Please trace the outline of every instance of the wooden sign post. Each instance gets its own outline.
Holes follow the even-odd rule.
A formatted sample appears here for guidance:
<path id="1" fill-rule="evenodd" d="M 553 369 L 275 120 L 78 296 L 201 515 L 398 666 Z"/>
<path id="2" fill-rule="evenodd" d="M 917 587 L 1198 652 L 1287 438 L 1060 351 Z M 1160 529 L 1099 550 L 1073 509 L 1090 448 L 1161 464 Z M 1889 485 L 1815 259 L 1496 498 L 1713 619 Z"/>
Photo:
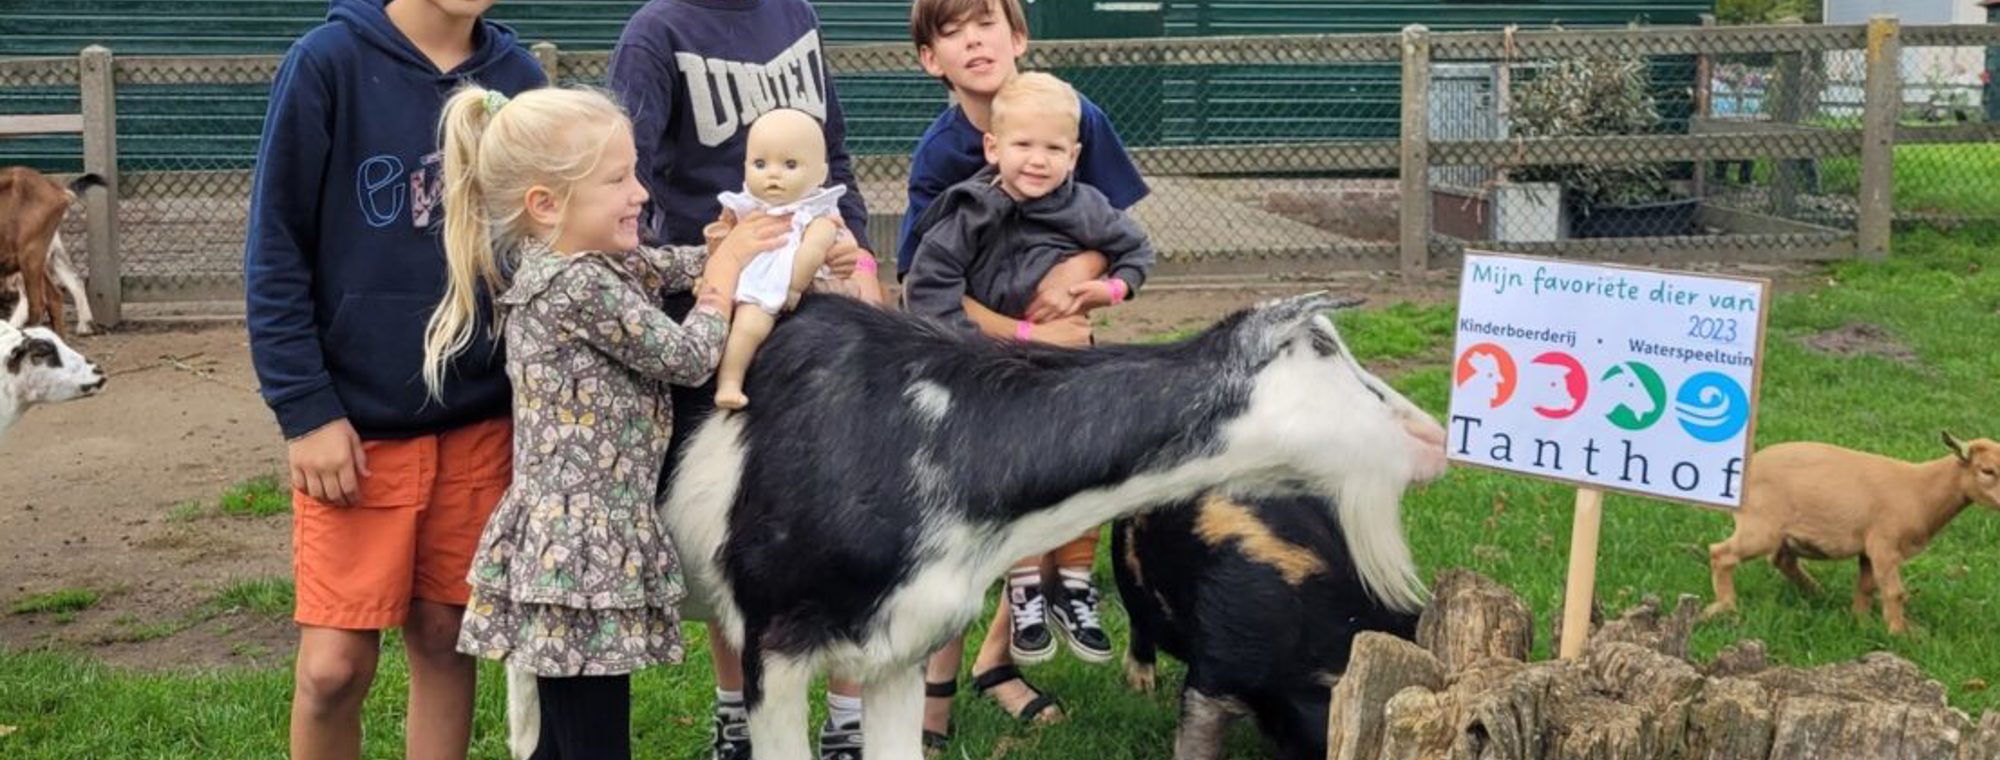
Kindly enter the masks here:
<path id="1" fill-rule="evenodd" d="M 1467 251 L 1462 272 L 1447 455 L 1456 462 L 1577 485 L 1559 656 L 1577 657 L 1589 634 L 1604 492 L 1613 491 L 1727 509 L 1740 506 L 1744 472 L 1752 446 L 1769 298 L 1767 281 Z"/>

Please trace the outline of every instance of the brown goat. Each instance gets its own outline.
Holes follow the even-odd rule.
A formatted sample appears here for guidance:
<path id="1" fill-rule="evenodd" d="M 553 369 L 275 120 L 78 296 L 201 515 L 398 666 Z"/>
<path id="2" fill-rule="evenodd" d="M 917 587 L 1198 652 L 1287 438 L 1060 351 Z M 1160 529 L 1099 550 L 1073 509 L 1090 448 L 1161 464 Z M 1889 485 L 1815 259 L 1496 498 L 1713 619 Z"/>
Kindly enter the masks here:
<path id="1" fill-rule="evenodd" d="M 1947 432 L 1942 437 L 1951 454 L 1936 460 L 1914 463 L 1819 443 L 1804 442 L 1775 445 L 1759 452 L 1752 459 L 1742 505 L 1735 515 L 1735 531 L 1727 540 L 1709 547 L 1716 600 L 1707 610 L 1708 616 L 1735 611 L 1734 571 L 1741 562 L 1767 555 L 1785 576 L 1808 592 L 1817 593 L 1820 586 L 1798 565 L 1799 559 L 1842 559 L 1859 556 L 1860 571 L 1852 607 L 1857 616 L 1870 612 L 1873 592 L 1879 587 L 1889 632 L 1901 635 L 1907 628 L 1904 610 L 1906 598 L 1899 565 L 1919 553 L 1938 532 L 1973 502 L 2000 509 L 2000 444 L 1986 438 L 1964 443 Z"/>
<path id="2" fill-rule="evenodd" d="M 83 175 L 66 187 L 34 169 L 16 166 L 0 169 L 0 280 L 15 278 L 19 284 L 19 296 L 26 305 L 25 325 L 45 323 L 61 334 L 63 327 L 63 300 L 56 284 L 57 271 L 52 268 L 51 252 L 57 250 L 56 235 L 65 213 L 82 188 L 103 182 L 94 175 Z M 87 323 L 81 329 L 89 330 Z"/>

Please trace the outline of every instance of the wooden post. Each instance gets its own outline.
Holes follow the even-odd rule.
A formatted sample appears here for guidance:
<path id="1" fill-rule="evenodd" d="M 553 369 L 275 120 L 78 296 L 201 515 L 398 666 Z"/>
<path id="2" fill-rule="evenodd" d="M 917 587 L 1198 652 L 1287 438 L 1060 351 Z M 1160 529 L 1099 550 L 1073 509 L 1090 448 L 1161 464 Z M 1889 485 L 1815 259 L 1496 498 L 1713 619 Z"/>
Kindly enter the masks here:
<path id="1" fill-rule="evenodd" d="M 555 85 L 558 81 L 560 48 L 553 42 L 543 41 L 534 44 L 531 48 L 532 54 L 540 64 L 546 79 L 550 85 Z"/>
<path id="2" fill-rule="evenodd" d="M 1777 82 L 1779 86 L 1771 103 L 1773 122 L 1786 125 L 1799 125 L 1805 118 L 1805 107 L 1808 87 L 1804 52 L 1789 51 L 1780 54 L 1777 59 Z M 1773 164 L 1771 199 L 1773 216 L 1794 220 L 1798 214 L 1798 195 L 1802 192 L 1803 169 L 1801 161 L 1793 159 L 1777 159 Z M 1786 19 L 1782 24 L 1795 28 L 1804 22 L 1796 19 Z"/>
<path id="3" fill-rule="evenodd" d="M 1402 108 L 1400 152 L 1400 260 L 1402 272 L 1407 275 L 1419 274 L 1429 268 L 1429 240 L 1431 232 L 1431 204 L 1429 176 L 1429 101 L 1431 46 L 1428 29 L 1421 25 L 1410 25 L 1402 31 Z"/>
<path id="4" fill-rule="evenodd" d="M 1559 655 L 1560 659 L 1571 659 L 1580 655 L 1589 636 L 1601 521 L 1602 491 L 1582 487 L 1577 492 L 1565 596 Z"/>
<path id="5" fill-rule="evenodd" d="M 118 201 L 120 184 L 116 145 L 116 115 L 114 85 L 114 59 L 110 50 L 97 44 L 81 50 L 79 84 L 83 122 L 83 170 L 103 178 L 104 186 L 89 188 L 85 194 L 89 274 L 86 289 L 95 320 L 105 327 L 116 326 L 122 320 L 122 269 L 118 238 Z"/>
<path id="6" fill-rule="evenodd" d="M 1901 53 L 1899 23 L 1895 16 L 1875 16 L 1870 19 L 1867 30 L 1865 100 L 1862 129 L 1861 168 L 1857 230 L 1857 250 L 1863 258 L 1884 259 L 1890 251 L 1894 195 L 1894 135 L 1901 107 L 1900 61 Z"/>

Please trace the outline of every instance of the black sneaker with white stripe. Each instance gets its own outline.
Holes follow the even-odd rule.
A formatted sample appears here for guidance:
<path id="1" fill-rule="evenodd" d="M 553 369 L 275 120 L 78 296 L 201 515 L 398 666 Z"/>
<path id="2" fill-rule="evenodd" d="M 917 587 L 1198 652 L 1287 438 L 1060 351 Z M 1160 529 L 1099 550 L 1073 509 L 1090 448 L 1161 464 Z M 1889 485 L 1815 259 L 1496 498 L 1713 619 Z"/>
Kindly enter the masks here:
<path id="1" fill-rule="evenodd" d="M 836 725 L 830 720 L 822 725 L 819 736 L 819 760 L 862 760 L 863 756 L 862 730 L 858 722 Z"/>
<path id="2" fill-rule="evenodd" d="M 711 744 L 711 760 L 751 760 L 752 754 L 746 714 L 739 707 L 733 710 L 717 710 L 714 715 L 714 731 Z"/>
<path id="3" fill-rule="evenodd" d="M 1073 653 L 1078 659 L 1088 663 L 1097 664 L 1109 662 L 1112 652 L 1111 641 L 1102 627 L 1098 609 L 1099 598 L 1096 588 L 1089 580 L 1065 577 L 1063 583 L 1061 602 L 1051 606 L 1051 612 L 1057 623 L 1057 628 Z"/>

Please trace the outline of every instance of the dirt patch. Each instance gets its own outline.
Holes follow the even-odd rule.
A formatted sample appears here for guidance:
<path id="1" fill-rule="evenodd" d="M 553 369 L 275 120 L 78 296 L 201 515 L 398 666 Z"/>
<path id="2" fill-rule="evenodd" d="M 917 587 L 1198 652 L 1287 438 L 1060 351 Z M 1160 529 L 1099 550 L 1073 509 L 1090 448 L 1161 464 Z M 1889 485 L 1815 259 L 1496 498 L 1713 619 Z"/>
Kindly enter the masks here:
<path id="1" fill-rule="evenodd" d="M 0 443 L 0 495 L 0 537 L 0 603 L 61 588 L 89 588 L 105 594 L 100 602 L 65 622 L 52 615 L 0 615 L 0 647 L 71 646 L 92 648 L 109 659 L 144 666 L 222 664 L 243 659 L 231 652 L 289 648 L 292 631 L 280 620 L 248 625 L 224 615 L 168 637 L 162 632 L 188 624 L 214 595 L 235 581 L 289 575 L 289 519 L 167 518 L 178 503 L 210 504 L 231 484 L 281 469 L 282 444 L 270 414 L 256 394 L 243 326 L 224 323 L 204 325 L 142 325 L 72 342 L 111 376 L 102 396 L 33 410 Z M 147 640 L 105 645 L 129 637 Z"/>
<path id="2" fill-rule="evenodd" d="M 1904 363 L 1915 363 L 1918 358 L 1914 351 L 1881 326 L 1867 323 L 1856 323 L 1806 336 L 1800 339 L 1805 346 L 1819 352 L 1839 357 L 1872 356 Z"/>

